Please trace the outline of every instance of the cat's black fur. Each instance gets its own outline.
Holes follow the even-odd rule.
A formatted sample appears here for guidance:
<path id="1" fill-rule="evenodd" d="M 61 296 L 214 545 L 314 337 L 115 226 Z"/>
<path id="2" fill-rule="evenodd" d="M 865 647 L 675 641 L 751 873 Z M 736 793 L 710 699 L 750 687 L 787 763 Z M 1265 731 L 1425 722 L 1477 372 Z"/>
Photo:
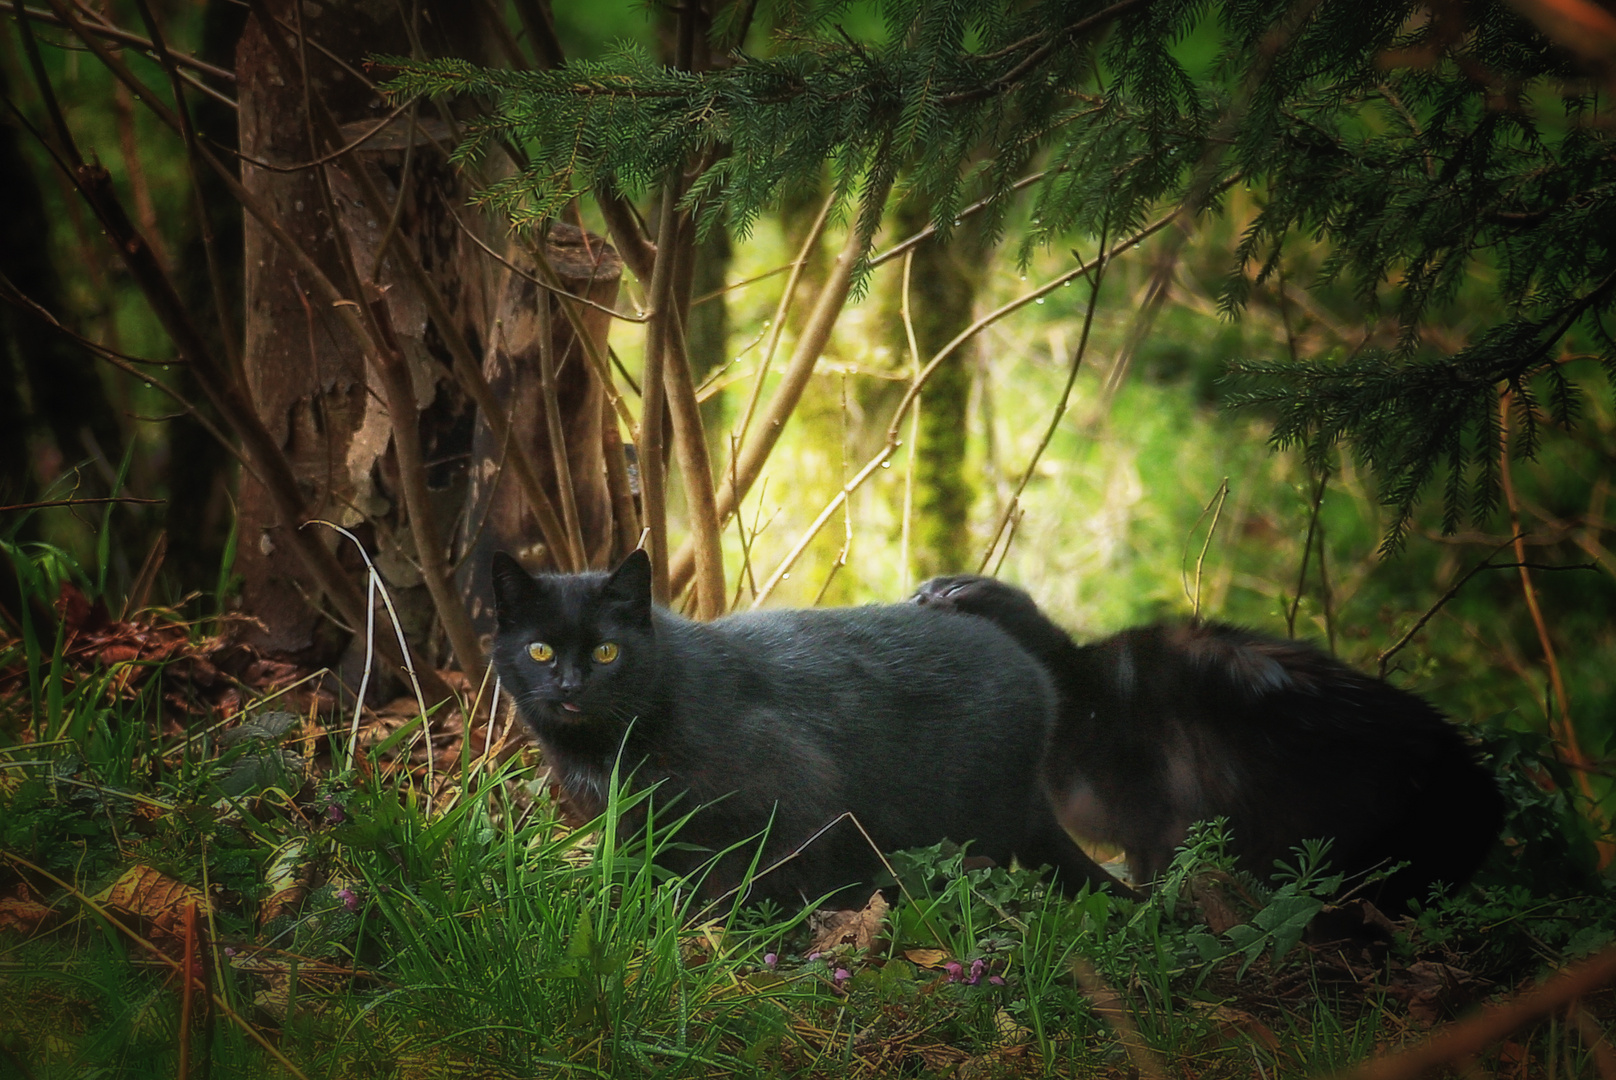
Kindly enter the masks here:
<path id="1" fill-rule="evenodd" d="M 493 563 L 498 629 L 493 643 L 496 668 L 569 797 L 588 814 L 600 813 L 615 761 L 638 787 L 662 782 L 654 796 L 661 807 L 678 795 L 677 812 L 701 807 L 676 838 L 707 852 L 669 851 L 662 862 L 680 873 L 774 823 L 759 866 L 767 867 L 850 810 L 883 852 L 953 840 L 1000 863 L 1051 864 L 1066 884 L 1116 885 L 1063 832 L 1039 790 L 1036 775 L 1054 717 L 1056 696 L 1043 667 L 992 623 L 905 605 L 747 613 L 700 624 L 651 604 L 649 560 L 637 551 L 612 572 L 531 576 L 506 555 Z M 796 858 L 754 883 L 750 898 L 794 903 L 872 881 L 882 867 L 854 824 L 843 821 L 812 842 Z M 734 887 L 752 856 L 727 856 L 707 878 L 702 891 L 714 897 Z M 599 662 L 593 650 L 607 641 L 618 646 L 615 660 Z M 544 663 L 529 655 L 534 641 L 554 649 Z"/>
<path id="2" fill-rule="evenodd" d="M 1496 783 L 1452 724 L 1422 698 L 1360 673 L 1304 643 L 1274 639 L 1228 625 L 1159 625 L 1132 629 L 1080 648 L 1022 590 L 987 577 L 957 576 L 928 580 L 913 598 L 922 606 L 990 618 L 1042 661 L 1055 679 L 1062 706 L 1041 777 L 1058 817 L 1073 833 L 1122 845 L 1137 880 L 1148 882 L 1162 874 L 1191 822 L 1222 815 L 1229 819 L 1233 852 L 1245 869 L 1264 877 L 1304 839 L 1329 837 L 1333 869 L 1357 875 L 1381 864 L 1410 863 L 1368 896 L 1388 911 L 1425 897 L 1434 882 L 1464 883 L 1493 846 L 1503 823 L 1503 800 Z"/>

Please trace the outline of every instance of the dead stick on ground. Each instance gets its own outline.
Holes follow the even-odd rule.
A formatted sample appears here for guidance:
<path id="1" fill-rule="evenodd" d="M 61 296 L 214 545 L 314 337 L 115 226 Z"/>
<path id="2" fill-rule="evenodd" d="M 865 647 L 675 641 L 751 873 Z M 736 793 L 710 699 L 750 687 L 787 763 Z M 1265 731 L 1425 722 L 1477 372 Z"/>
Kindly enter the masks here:
<path id="1" fill-rule="evenodd" d="M 1116 1033 L 1138 1075 L 1145 1080 L 1166 1080 L 1168 1073 L 1160 1056 L 1145 1044 L 1120 997 L 1106 982 L 1088 961 L 1080 957 L 1074 957 L 1071 962 L 1071 968 L 1083 991 L 1096 1012 Z"/>
<path id="2" fill-rule="evenodd" d="M 1369 1061 L 1355 1068 L 1335 1074 L 1334 1080 L 1413 1080 L 1437 1068 L 1471 1057 L 1526 1025 L 1554 1013 L 1569 1003 L 1616 981 L 1616 947 L 1606 949 L 1584 963 L 1562 971 L 1542 985 L 1502 1004 L 1489 1006 L 1476 1015 L 1441 1030 L 1414 1047 Z"/>
<path id="3" fill-rule="evenodd" d="M 145 938 L 141 936 L 110 915 L 102 906 L 78 889 L 46 870 L 20 857 L 0 850 L 0 857 L 33 871 L 52 881 L 111 926 L 128 937 L 137 945 L 161 962 L 178 971 L 183 966 Z M 210 997 L 223 1014 L 263 1048 L 292 1075 L 302 1080 L 309 1080 L 282 1052 L 261 1033 L 239 1015 L 217 991 L 210 991 Z"/>

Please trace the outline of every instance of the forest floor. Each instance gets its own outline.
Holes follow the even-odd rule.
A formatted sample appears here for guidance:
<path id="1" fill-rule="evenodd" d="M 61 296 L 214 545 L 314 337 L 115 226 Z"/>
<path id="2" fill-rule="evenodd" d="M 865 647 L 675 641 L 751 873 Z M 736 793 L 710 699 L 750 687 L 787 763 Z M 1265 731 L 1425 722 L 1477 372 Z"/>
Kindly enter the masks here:
<path id="1" fill-rule="evenodd" d="M 1316 851 L 1300 854 L 1296 875 L 1265 887 L 1230 871 L 1216 829 L 1202 831 L 1149 900 L 1056 896 L 1032 872 L 970 866 L 959 851 L 936 849 L 893 856 L 896 885 L 857 912 L 702 907 L 684 883 L 659 874 L 649 856 L 672 836 L 618 837 L 617 818 L 634 797 L 620 792 L 602 821 L 571 829 L 520 732 L 487 724 L 487 697 L 461 682 L 461 705 L 423 719 L 413 695 L 354 714 L 332 675 L 265 661 L 228 640 L 221 623 L 186 623 L 160 611 L 117 619 L 69 586 L 55 599 L 53 623 L 0 642 L 0 989 L 0 1071 L 28 1078 L 99 1076 L 953 1076 L 1271 1077 L 1338 1072 L 1371 1061 L 1389 1077 L 1424 1053 L 1462 1076 L 1616 1078 L 1614 912 L 1607 894 L 1543 894 L 1514 882 L 1473 888 L 1395 923 L 1361 902 L 1331 903 L 1335 887 Z"/>

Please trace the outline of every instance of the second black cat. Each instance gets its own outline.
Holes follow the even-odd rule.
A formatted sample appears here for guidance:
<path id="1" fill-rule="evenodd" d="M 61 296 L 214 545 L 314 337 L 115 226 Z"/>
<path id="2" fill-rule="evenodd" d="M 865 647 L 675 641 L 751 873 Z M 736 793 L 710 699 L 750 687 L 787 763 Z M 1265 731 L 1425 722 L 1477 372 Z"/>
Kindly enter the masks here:
<path id="1" fill-rule="evenodd" d="M 994 620 L 1048 667 L 1061 697 L 1060 716 L 1041 775 L 1059 819 L 1076 834 L 1122 845 L 1137 880 L 1149 882 L 1163 873 L 1191 823 L 1217 816 L 1228 817 L 1233 852 L 1245 868 L 1263 877 L 1303 839 L 1332 838 L 1331 866 L 1352 875 L 1404 861 L 1409 864 L 1368 895 L 1391 911 L 1424 897 L 1434 882 L 1466 882 L 1495 842 L 1503 822 L 1503 801 L 1495 780 L 1479 763 L 1457 729 L 1423 699 L 1368 676 L 1303 643 L 1267 638 L 1229 625 L 1161 625 L 1132 629 L 1082 648 L 1043 615 L 1026 592 L 991 578 L 957 575 L 923 583 L 914 600 L 922 606 L 973 614 Z"/>
<path id="2" fill-rule="evenodd" d="M 682 846 L 661 857 L 670 870 L 689 873 L 714 853 L 770 829 L 760 864 L 763 868 L 801 847 L 796 857 L 754 883 L 750 896 L 795 903 L 873 880 L 882 869 L 875 850 L 843 813 L 852 813 L 882 852 L 952 840 L 1000 863 L 1051 864 L 1066 884 L 1116 885 L 1064 833 L 1039 790 L 1036 773 L 1054 719 L 1055 693 L 1043 668 L 991 622 L 906 605 L 749 613 L 700 624 L 652 605 L 649 559 L 636 551 L 613 572 L 530 576 L 508 556 L 497 556 L 493 566 L 498 627 L 494 644 L 495 666 L 567 794 L 588 814 L 600 813 L 615 762 L 637 787 L 656 783 L 659 808 L 677 797 L 676 813 L 699 808 L 676 837 Z M 714 898 L 737 885 L 753 851 L 725 856 L 704 880 L 703 893 Z"/>

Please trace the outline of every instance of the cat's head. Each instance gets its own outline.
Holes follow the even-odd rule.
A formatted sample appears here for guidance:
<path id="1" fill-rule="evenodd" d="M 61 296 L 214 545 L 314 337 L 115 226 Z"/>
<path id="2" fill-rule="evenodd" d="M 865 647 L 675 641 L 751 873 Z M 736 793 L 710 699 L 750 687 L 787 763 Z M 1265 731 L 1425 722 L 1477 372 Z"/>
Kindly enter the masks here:
<path id="1" fill-rule="evenodd" d="M 655 681 L 656 655 L 652 615 L 650 562 L 644 551 L 634 551 L 612 572 L 530 575 L 508 555 L 496 553 L 492 565 L 497 624 L 494 645 L 495 664 L 505 688 L 514 697 L 524 717 L 536 725 L 571 726 L 587 722 L 627 723 L 641 710 Z"/>

